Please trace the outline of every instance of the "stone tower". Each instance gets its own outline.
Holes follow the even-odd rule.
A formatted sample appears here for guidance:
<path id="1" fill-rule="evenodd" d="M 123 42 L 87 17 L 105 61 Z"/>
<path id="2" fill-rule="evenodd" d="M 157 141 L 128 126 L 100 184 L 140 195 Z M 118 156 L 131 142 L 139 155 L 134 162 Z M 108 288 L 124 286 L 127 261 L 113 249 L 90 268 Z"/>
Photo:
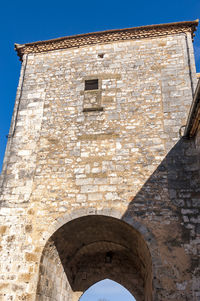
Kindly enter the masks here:
<path id="1" fill-rule="evenodd" d="M 198 224 L 199 188 L 199 139 L 190 129 L 194 114 L 189 115 L 186 137 L 180 137 L 181 129 L 186 123 L 197 83 L 192 40 L 198 21 L 193 21 L 98 32 L 15 46 L 22 63 L 20 78 L 1 179 L 0 244 L 1 259 L 0 278 L 0 300 L 78 301 L 82 293 L 94 283 L 108 277 L 126 287 L 135 297 L 137 301 L 174 301 L 199 300 L 200 291 L 198 287 L 198 237 L 200 230 Z"/>

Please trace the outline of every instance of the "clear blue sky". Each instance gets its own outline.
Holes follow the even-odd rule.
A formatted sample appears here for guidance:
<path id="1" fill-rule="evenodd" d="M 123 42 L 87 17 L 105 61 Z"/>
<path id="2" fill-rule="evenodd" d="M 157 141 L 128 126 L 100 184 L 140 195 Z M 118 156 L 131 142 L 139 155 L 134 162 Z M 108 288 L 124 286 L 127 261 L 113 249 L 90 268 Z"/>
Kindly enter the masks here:
<path id="1" fill-rule="evenodd" d="M 200 0 L 166 0 L 162 1 L 158 0 L 153 1 L 145 0 L 119 0 L 103 0 L 99 1 L 93 0 L 76 1 L 60 0 L 53 1 L 49 0 L 21 1 L 11 0 L 9 1 L 1 1 L 0 10 L 1 45 L 0 50 L 1 54 L 0 83 L 1 94 L 0 105 L 0 171 L 6 144 L 6 135 L 8 134 L 12 112 L 14 104 L 20 69 L 20 62 L 14 50 L 14 42 L 23 43 L 54 38 L 62 36 L 119 28 L 131 27 L 145 25 L 180 21 L 193 20 L 200 17 Z M 200 34 L 198 32 L 194 43 L 197 63 L 197 70 L 200 71 Z"/>
<path id="2" fill-rule="evenodd" d="M 124 288 L 124 287 L 113 281 L 108 279 L 106 279 L 97 283 L 92 286 L 84 293 L 80 299 L 80 301 L 123 301 L 136 301 L 134 297 L 129 293 L 129 291 Z"/>

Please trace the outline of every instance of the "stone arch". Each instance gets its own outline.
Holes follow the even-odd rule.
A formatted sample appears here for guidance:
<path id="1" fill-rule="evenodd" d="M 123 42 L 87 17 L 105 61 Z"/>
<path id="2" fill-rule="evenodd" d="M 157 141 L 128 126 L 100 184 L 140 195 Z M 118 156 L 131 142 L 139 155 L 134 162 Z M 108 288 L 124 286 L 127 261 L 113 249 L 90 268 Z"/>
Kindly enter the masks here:
<path id="1" fill-rule="evenodd" d="M 151 249 L 155 247 L 156 245 L 154 238 L 151 232 L 146 226 L 137 221 L 132 217 L 129 217 L 123 212 L 118 209 L 114 208 L 106 208 L 102 209 L 88 208 L 81 208 L 83 209 L 78 209 L 72 210 L 69 214 L 68 212 L 59 217 L 55 219 L 49 227 L 47 232 L 43 233 L 43 237 L 44 247 L 48 240 L 55 232 L 56 231 L 65 224 L 75 219 L 86 216 L 91 215 L 100 215 L 107 216 L 115 218 L 122 220 L 140 232 L 143 236 L 147 243 Z"/>
<path id="2" fill-rule="evenodd" d="M 153 292 L 152 279 L 152 260 L 148 245 L 153 238 L 147 228 L 132 219 L 127 218 L 118 211 L 110 209 L 93 212 L 76 211 L 58 219 L 51 228 L 49 232 L 55 230 L 48 240 L 44 248 L 41 258 L 36 300 L 50 300 L 54 301 L 69 300 L 77 301 L 82 293 L 92 285 L 101 280 L 107 278 L 114 280 L 125 287 L 135 296 L 137 301 L 151 301 Z"/>

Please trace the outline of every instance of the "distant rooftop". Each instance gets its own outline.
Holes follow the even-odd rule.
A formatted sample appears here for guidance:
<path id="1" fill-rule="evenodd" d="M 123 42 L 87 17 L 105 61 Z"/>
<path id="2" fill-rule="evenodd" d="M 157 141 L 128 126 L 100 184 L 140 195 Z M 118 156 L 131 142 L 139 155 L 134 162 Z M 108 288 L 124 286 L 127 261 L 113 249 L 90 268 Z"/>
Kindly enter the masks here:
<path id="1" fill-rule="evenodd" d="M 188 21 L 172 23 L 153 25 L 143 26 L 130 28 L 110 30 L 76 35 L 72 36 L 68 36 L 44 41 L 39 41 L 30 43 L 22 44 L 15 44 L 15 48 L 17 53 L 21 60 L 24 54 L 45 52 L 54 50 L 85 46 L 88 45 L 109 43 L 117 41 L 137 39 L 148 38 L 167 35 L 190 32 L 193 38 L 195 29 L 198 25 L 199 20 L 195 20 L 193 21 Z"/>

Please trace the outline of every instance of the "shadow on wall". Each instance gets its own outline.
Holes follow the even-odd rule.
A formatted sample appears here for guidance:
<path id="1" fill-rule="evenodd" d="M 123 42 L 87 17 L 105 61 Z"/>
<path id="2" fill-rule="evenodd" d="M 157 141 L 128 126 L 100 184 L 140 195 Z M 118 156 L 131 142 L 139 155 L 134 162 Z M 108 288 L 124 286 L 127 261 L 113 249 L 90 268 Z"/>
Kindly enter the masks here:
<path id="1" fill-rule="evenodd" d="M 200 159 L 199 152 L 195 146 L 195 141 L 181 138 L 167 155 L 130 203 L 126 212 L 123 217 L 123 220 L 134 218 L 147 228 L 153 235 L 154 241 L 157 245 L 150 245 L 154 275 L 154 288 L 159 296 L 158 300 L 169 300 L 177 296 L 183 300 L 191 300 L 191 286 L 187 293 L 186 288 L 182 291 L 175 293 L 179 287 L 178 283 L 188 283 L 188 275 L 190 280 L 199 274 L 198 262 L 197 245 L 192 243 L 196 239 L 200 232 L 199 226 L 196 222 L 197 220 L 200 195 Z M 186 254 L 194 255 L 192 261 Z M 141 231 L 145 236 L 145 229 Z"/>
<path id="2" fill-rule="evenodd" d="M 40 271 L 37 293 L 37 300 L 43 300 L 43 296 L 56 300 L 65 300 L 78 300 L 81 294 L 92 285 L 98 281 L 107 278 L 111 279 L 121 284 L 135 296 L 137 301 L 164 300 L 173 300 L 177 298 L 184 300 L 191 300 L 191 285 L 190 281 L 198 273 L 197 254 L 191 262 L 189 254 L 194 254 L 196 234 L 199 230 L 195 223 L 198 212 L 196 208 L 200 193 L 199 178 L 199 156 L 193 140 L 186 140 L 182 138 L 172 149 L 150 177 L 130 203 L 127 210 L 120 220 L 115 218 L 111 214 L 107 216 L 99 215 L 82 216 L 65 224 L 54 233 L 45 246 L 41 260 Z M 186 283 L 184 289 L 179 289 L 183 283 Z M 80 292 L 74 299 L 74 292 Z"/>

